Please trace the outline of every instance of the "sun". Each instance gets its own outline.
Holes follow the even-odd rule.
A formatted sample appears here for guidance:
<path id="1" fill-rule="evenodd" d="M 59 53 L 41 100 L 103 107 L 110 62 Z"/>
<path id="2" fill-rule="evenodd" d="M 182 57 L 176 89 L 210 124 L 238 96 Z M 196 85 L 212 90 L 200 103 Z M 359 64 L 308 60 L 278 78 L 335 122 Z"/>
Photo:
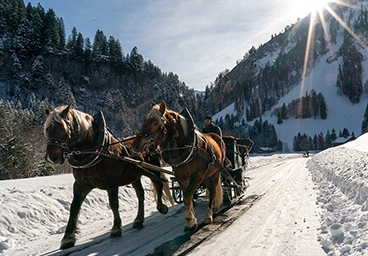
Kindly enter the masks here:
<path id="1" fill-rule="evenodd" d="M 331 2 L 331 0 L 292 0 L 294 8 L 296 13 L 302 17 L 299 18 L 302 18 L 312 12 L 320 10 L 323 6 L 327 5 L 328 2 Z"/>

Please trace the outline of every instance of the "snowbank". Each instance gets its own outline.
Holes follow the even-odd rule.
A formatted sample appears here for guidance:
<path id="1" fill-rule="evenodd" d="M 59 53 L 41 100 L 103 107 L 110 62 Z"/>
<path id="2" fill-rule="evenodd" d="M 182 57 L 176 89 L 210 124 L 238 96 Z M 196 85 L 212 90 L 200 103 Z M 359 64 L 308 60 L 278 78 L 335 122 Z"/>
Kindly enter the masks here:
<path id="1" fill-rule="evenodd" d="M 354 141 L 338 147 L 326 150 L 318 154 L 308 161 L 307 165 L 313 175 L 313 179 L 317 186 L 319 191 L 319 195 L 317 199 L 317 204 L 324 209 L 324 213 L 321 218 L 321 234 L 318 239 L 319 239 L 324 250 L 331 255 L 368 255 L 368 182 L 368 133 Z"/>

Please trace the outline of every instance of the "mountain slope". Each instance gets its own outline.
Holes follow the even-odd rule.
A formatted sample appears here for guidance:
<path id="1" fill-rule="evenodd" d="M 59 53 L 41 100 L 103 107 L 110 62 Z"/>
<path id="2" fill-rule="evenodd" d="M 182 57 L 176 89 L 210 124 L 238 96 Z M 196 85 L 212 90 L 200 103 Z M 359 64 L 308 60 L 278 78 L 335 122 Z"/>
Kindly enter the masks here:
<path id="1" fill-rule="evenodd" d="M 332 5 L 332 10 L 339 17 L 358 35 L 363 45 L 347 33 L 343 26 L 336 21 L 335 17 L 328 12 L 324 11 L 324 19 L 318 18 L 314 23 L 310 50 L 306 72 L 305 81 L 302 80 L 304 61 L 308 38 L 308 29 L 311 15 L 291 26 L 285 28 L 285 32 L 278 35 L 257 49 L 252 48 L 247 56 L 232 70 L 219 80 L 213 91 L 222 91 L 225 99 L 221 106 L 228 106 L 222 110 L 220 105 L 214 119 L 219 120 L 227 115 L 233 115 L 238 125 L 237 131 L 240 136 L 246 136 L 247 125 L 241 126 L 242 120 L 246 120 L 248 125 L 253 125 L 255 118 L 262 116 L 262 121 L 266 120 L 275 126 L 278 138 L 287 145 L 290 150 L 293 146 L 293 138 L 299 133 L 313 137 L 316 133 L 326 135 L 327 131 L 335 130 L 337 134 L 345 128 L 356 136 L 360 135 L 364 111 L 368 100 L 368 96 L 365 86 L 368 79 L 367 60 L 367 52 L 364 42 L 368 42 L 366 34 L 355 28 L 361 23 L 360 18 L 366 11 L 367 3 L 363 1 L 355 1 L 355 5 L 350 8 Z M 340 67 L 344 65 L 344 50 L 345 45 L 353 45 L 362 56 L 362 73 L 357 75 L 363 85 L 359 103 L 353 104 L 346 95 L 342 94 L 342 89 L 336 86 Z M 315 118 L 297 118 L 293 116 L 283 120 L 282 124 L 277 124 L 277 113 L 285 102 L 286 106 L 294 101 L 311 94 L 311 89 L 324 96 L 327 108 L 327 119 L 322 119 L 319 115 Z M 257 102 L 260 106 L 259 114 L 250 118 L 249 115 Z M 336 34 L 331 34 L 336 27 Z"/>

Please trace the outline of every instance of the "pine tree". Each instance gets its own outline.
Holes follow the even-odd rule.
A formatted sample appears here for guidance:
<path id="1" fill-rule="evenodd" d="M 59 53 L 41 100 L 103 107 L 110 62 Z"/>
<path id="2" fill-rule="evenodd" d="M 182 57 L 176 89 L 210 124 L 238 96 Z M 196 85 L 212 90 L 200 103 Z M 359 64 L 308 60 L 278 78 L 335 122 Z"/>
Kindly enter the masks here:
<path id="1" fill-rule="evenodd" d="M 280 112 L 277 116 L 277 124 L 282 124 L 283 122 L 281 115 L 281 114 Z"/>
<path id="2" fill-rule="evenodd" d="M 92 53 L 93 57 L 95 58 L 99 56 L 101 57 L 103 55 L 108 56 L 108 46 L 107 39 L 103 32 L 104 31 L 102 31 L 98 29 L 96 32 L 93 44 Z"/>
<path id="3" fill-rule="evenodd" d="M 33 90 L 38 90 L 43 93 L 46 86 L 46 83 L 44 73 L 44 61 L 42 56 L 40 54 L 35 60 L 33 63 L 31 68 L 32 82 L 30 89 Z"/>
<path id="4" fill-rule="evenodd" d="M 111 60 L 114 62 L 118 63 L 122 61 L 123 57 L 122 50 L 119 40 L 115 40 L 114 37 L 110 36 L 108 42 L 108 46 L 109 54 L 108 54 Z"/>
<path id="5" fill-rule="evenodd" d="M 33 54 L 37 55 L 41 54 L 43 47 L 44 47 L 43 42 L 42 29 L 43 31 L 43 22 L 38 12 L 35 12 L 32 17 L 31 23 L 32 27 L 32 31 L 33 36 L 32 40 Z"/>
<path id="6" fill-rule="evenodd" d="M 337 139 L 336 130 L 334 129 L 332 129 L 331 134 L 331 140 L 334 141 Z"/>
<path id="7" fill-rule="evenodd" d="M 363 118 L 362 124 L 361 127 L 361 134 L 367 133 L 368 131 L 368 102 L 367 104 Z"/>
<path id="8" fill-rule="evenodd" d="M 135 45 L 131 51 L 129 61 L 130 67 L 133 72 L 137 73 L 143 71 L 143 57 L 142 55 L 138 53 L 138 49 Z"/>
<path id="9" fill-rule="evenodd" d="M 57 30 L 59 37 L 59 43 L 57 47 L 60 51 L 63 51 L 65 47 L 65 43 L 66 41 L 65 36 L 66 38 L 65 27 L 64 22 L 62 17 L 58 18 L 56 18 L 57 24 Z"/>
<path id="10" fill-rule="evenodd" d="M 61 104 L 64 105 L 72 104 L 73 109 L 74 108 L 77 106 L 76 101 L 72 92 L 69 84 L 65 83 L 64 79 L 62 78 L 59 83 L 59 91 Z"/>
<path id="11" fill-rule="evenodd" d="M 330 19 L 330 25 L 329 29 L 330 33 L 331 43 L 337 44 L 335 43 L 337 43 L 336 39 L 337 41 L 337 27 L 338 25 L 336 20 L 334 19 Z"/>
<path id="12" fill-rule="evenodd" d="M 84 59 L 89 60 L 92 58 L 92 46 L 89 38 L 87 37 L 85 40 L 85 46 L 84 55 Z"/>
<path id="13" fill-rule="evenodd" d="M 343 61 L 342 66 L 339 70 L 338 76 L 337 80 L 336 85 L 340 87 L 343 94 L 349 97 L 350 101 L 354 104 L 359 103 L 363 91 L 362 82 L 362 62 L 363 58 L 361 53 L 357 50 L 355 46 L 352 42 L 353 40 L 349 33 L 348 34 L 345 30 L 344 35 L 344 41 L 340 49 L 340 51 L 343 57 Z"/>
<path id="14" fill-rule="evenodd" d="M 60 39 L 58 31 L 59 30 L 58 25 L 56 18 L 55 11 L 51 8 L 45 13 L 44 26 L 45 30 L 44 31 L 44 38 L 46 45 L 47 50 L 48 52 L 52 52 L 60 47 Z"/>
<path id="15" fill-rule="evenodd" d="M 320 150 L 324 150 L 325 148 L 325 142 L 324 137 L 322 131 L 318 136 L 318 149 Z"/>
<path id="16" fill-rule="evenodd" d="M 30 57 L 32 54 L 32 49 L 33 33 L 33 29 L 31 25 L 31 24 L 27 18 L 23 18 L 20 23 L 17 30 L 17 45 L 18 53 L 23 57 Z"/>
<path id="17" fill-rule="evenodd" d="M 318 138 L 316 134 L 315 134 L 313 138 L 313 148 L 314 150 L 318 150 L 319 149 L 318 142 Z"/>
<path id="18" fill-rule="evenodd" d="M 66 47 L 70 52 L 72 56 L 75 56 L 75 50 L 77 41 L 78 33 L 76 28 L 74 26 L 71 33 L 71 34 L 68 38 L 68 40 L 66 46 Z"/>
<path id="19" fill-rule="evenodd" d="M 319 93 L 317 96 L 319 104 L 320 114 L 322 120 L 327 119 L 327 108 L 324 96 L 323 97 L 322 93 Z"/>
<path id="20" fill-rule="evenodd" d="M 281 111 L 281 118 L 284 119 L 288 119 L 288 115 L 287 110 L 285 103 L 283 103 Z"/>
<path id="21" fill-rule="evenodd" d="M 328 129 L 325 139 L 325 144 L 326 148 L 330 148 L 332 144 L 331 134 L 330 133 Z"/>
<path id="22" fill-rule="evenodd" d="M 344 128 L 342 132 L 342 137 L 347 138 L 351 135 L 350 134 L 347 128 Z"/>
<path id="23" fill-rule="evenodd" d="M 76 57 L 78 57 L 82 58 L 84 53 L 84 39 L 81 33 L 79 32 L 76 40 L 73 52 Z"/>

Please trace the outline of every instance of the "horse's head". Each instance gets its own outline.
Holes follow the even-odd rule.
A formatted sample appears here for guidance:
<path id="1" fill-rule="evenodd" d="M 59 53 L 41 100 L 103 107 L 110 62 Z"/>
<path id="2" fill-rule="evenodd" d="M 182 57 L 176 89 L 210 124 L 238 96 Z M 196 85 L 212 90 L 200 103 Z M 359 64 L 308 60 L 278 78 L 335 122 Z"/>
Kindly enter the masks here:
<path id="1" fill-rule="evenodd" d="M 64 153 L 69 152 L 69 148 L 73 147 L 81 140 L 87 137 L 91 137 L 93 133 L 92 124 L 93 118 L 87 114 L 71 109 L 71 105 L 63 106 L 57 108 L 53 111 L 46 109 L 46 114 L 47 118 L 44 125 L 44 136 L 48 139 L 45 160 L 53 164 L 63 164 L 65 160 Z"/>
<path id="2" fill-rule="evenodd" d="M 53 164 L 63 164 L 64 162 L 63 152 L 67 149 L 68 142 L 70 138 L 70 130 L 68 127 L 68 116 L 70 109 L 70 105 L 66 107 L 61 111 L 51 111 L 50 109 L 46 109 L 46 114 L 47 118 L 44 127 L 44 136 L 49 139 L 47 144 L 45 160 Z"/>
<path id="3" fill-rule="evenodd" d="M 134 140 L 132 145 L 135 152 L 141 152 L 148 147 L 152 147 L 152 143 L 155 146 L 160 144 L 164 139 L 164 137 L 167 131 L 165 126 L 167 122 L 167 118 L 165 117 L 166 109 L 166 104 L 163 100 L 160 105 L 156 104 L 152 101 L 151 109 L 149 113 L 143 122 L 142 127 L 135 140 Z"/>

